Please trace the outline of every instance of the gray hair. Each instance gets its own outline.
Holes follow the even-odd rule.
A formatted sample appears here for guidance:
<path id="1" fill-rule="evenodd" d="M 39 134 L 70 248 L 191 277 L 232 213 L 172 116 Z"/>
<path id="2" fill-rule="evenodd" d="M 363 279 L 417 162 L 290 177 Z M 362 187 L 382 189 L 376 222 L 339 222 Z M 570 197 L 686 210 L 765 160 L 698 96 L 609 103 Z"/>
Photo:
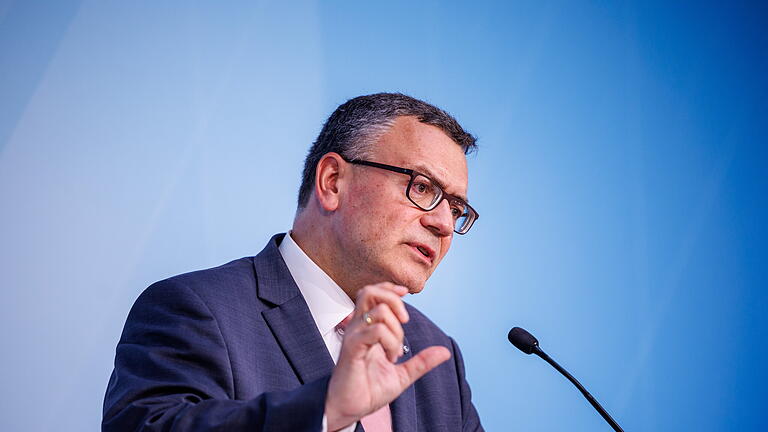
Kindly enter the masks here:
<path id="1" fill-rule="evenodd" d="M 436 126 L 442 130 L 468 154 L 476 150 L 476 139 L 470 133 L 466 132 L 454 118 L 446 112 L 428 103 L 400 93 L 377 93 L 351 99 L 341 105 L 333 112 L 324 125 L 318 137 L 309 150 L 305 160 L 301 184 L 298 197 L 298 208 L 303 210 L 311 196 L 318 163 L 322 156 L 330 152 L 335 152 L 349 160 L 368 158 L 374 143 L 391 128 L 398 116 L 414 116 L 422 123 Z"/>

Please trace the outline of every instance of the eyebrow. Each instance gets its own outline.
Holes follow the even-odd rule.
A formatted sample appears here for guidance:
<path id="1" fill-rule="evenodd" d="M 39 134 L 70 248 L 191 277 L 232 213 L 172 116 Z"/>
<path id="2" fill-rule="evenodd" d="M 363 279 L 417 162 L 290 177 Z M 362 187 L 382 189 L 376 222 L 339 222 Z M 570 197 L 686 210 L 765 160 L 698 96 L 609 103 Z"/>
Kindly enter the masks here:
<path id="1" fill-rule="evenodd" d="M 429 168 L 421 164 L 415 164 L 414 172 L 415 171 L 426 175 L 433 181 L 446 193 L 455 197 L 462 199 L 465 203 L 469 204 L 468 197 L 457 194 L 451 194 L 446 192 L 446 188 L 443 182 L 439 179 L 437 177 Z"/>

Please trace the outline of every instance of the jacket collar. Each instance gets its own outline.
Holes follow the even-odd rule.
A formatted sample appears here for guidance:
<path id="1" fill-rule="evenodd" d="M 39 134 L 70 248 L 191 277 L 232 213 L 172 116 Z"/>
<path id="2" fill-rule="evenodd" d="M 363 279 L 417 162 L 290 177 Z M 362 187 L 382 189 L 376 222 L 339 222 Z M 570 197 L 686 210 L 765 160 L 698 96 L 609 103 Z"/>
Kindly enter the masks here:
<path id="1" fill-rule="evenodd" d="M 286 234 L 281 233 L 273 236 L 263 250 L 253 258 L 253 262 L 257 283 L 257 294 L 260 299 L 275 305 L 280 305 L 299 295 L 300 292 L 287 267 L 279 251 L 278 247 Z"/>

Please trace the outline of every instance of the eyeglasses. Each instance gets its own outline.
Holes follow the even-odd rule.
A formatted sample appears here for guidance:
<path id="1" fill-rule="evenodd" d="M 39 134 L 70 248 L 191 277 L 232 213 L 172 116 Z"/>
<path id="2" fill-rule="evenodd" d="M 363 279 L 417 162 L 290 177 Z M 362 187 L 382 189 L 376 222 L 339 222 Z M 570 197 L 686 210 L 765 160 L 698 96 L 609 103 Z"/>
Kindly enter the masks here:
<path id="1" fill-rule="evenodd" d="M 448 201 L 454 223 L 454 232 L 462 235 L 467 233 L 475 221 L 479 218 L 479 214 L 467 203 L 462 198 L 446 193 L 432 178 L 413 170 L 380 163 L 362 160 L 349 160 L 345 158 L 348 163 L 373 167 L 391 171 L 411 176 L 405 192 L 408 199 L 421 210 L 430 211 L 436 208 L 444 199 Z"/>

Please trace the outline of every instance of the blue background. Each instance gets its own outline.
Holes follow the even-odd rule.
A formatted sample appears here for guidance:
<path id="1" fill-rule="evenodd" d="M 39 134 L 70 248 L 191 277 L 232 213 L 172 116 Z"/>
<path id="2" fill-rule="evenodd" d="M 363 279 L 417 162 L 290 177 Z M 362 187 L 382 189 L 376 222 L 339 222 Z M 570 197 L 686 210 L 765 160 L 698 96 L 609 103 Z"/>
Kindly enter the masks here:
<path id="1" fill-rule="evenodd" d="M 134 299 L 152 281 L 259 252 L 271 234 L 290 228 L 304 154 L 331 110 L 350 97 L 378 91 L 401 91 L 445 107 L 479 138 L 480 151 L 469 160 L 471 201 L 483 216 L 469 235 L 455 239 L 452 250 L 423 293 L 409 299 L 461 343 L 476 405 L 488 430 L 610 430 L 575 389 L 541 360 L 521 354 L 505 341 L 508 329 L 519 324 L 537 335 L 544 349 L 579 378 L 627 430 L 766 431 L 766 247 L 768 16 L 765 3 L 735 2 L 447 2 L 403 2 L 374 6 L 355 1 L 261 2 L 204 2 L 0 1 L 0 280 L 2 284 L 1 431 L 98 430 L 102 400 L 123 322 Z"/>

